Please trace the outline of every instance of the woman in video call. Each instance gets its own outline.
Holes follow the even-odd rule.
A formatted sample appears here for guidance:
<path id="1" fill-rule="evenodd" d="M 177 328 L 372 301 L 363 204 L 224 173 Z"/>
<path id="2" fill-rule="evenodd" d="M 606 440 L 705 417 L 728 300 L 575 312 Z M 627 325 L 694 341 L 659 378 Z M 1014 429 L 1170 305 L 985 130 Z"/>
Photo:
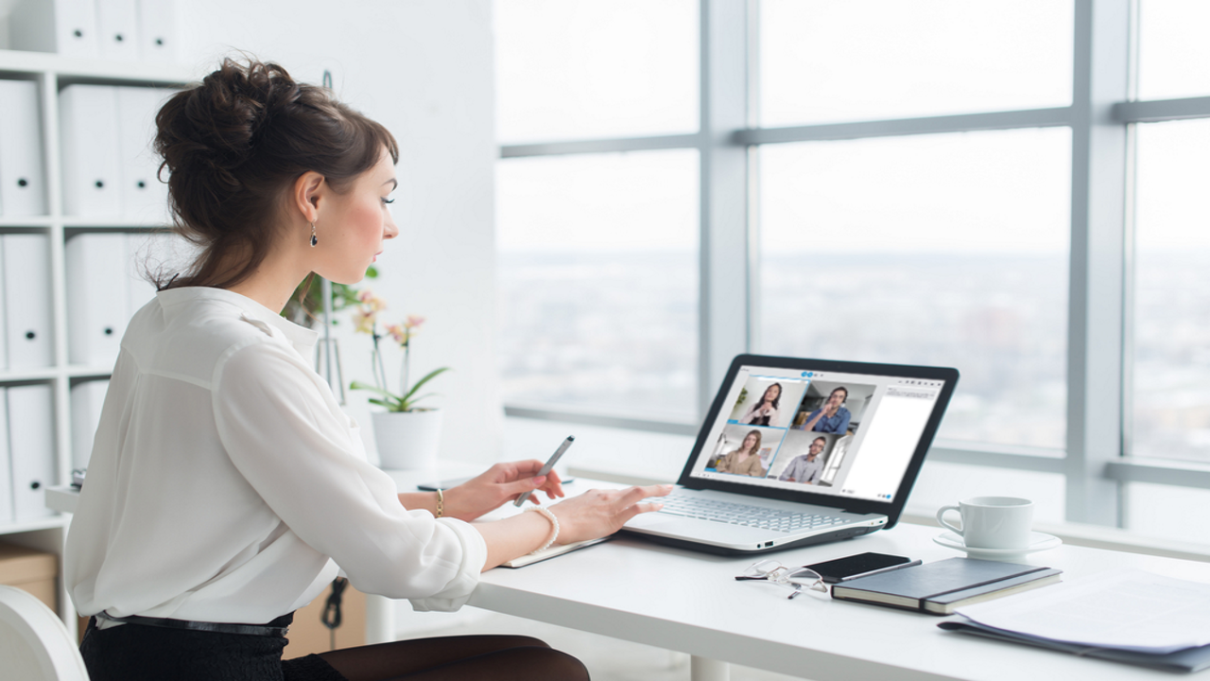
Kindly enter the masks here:
<path id="1" fill-rule="evenodd" d="M 716 468 L 718 472 L 752 476 L 757 477 L 762 477 L 767 473 L 761 465 L 760 455 L 761 433 L 756 430 L 751 430 L 745 437 L 740 447 L 723 457 Z"/>
<path id="2" fill-rule="evenodd" d="M 281 661 L 285 630 L 295 611 L 316 597 L 343 569 L 352 585 L 363 592 L 410 599 L 417 610 L 455 610 L 468 600 L 481 571 L 544 547 L 611 534 L 633 515 L 660 507 L 640 500 L 667 493 L 669 486 L 590 492 L 533 513 L 477 524 L 468 523 L 529 489 L 563 497 L 558 474 L 535 478 L 540 461 L 497 464 L 466 484 L 436 493 L 398 492 L 391 477 L 367 462 L 356 423 L 343 413 L 328 386 L 311 368 L 316 332 L 285 321 L 279 314 L 300 283 L 312 273 L 343 284 L 355 284 L 398 230 L 389 212 L 399 150 L 386 128 L 337 101 L 328 89 L 296 83 L 280 65 L 224 60 L 220 69 L 172 97 L 157 114 L 155 148 L 165 161 L 175 230 L 201 249 L 188 269 L 158 281 L 160 292 L 129 323 L 107 393 L 84 487 L 67 541 L 65 581 L 78 612 L 90 618 L 81 649 L 92 680 L 359 681 L 394 679 L 588 679 L 581 662 L 526 636 L 466 636 L 386 643 Z"/>
<path id="3" fill-rule="evenodd" d="M 779 383 L 774 383 L 765 390 L 760 401 L 749 410 L 739 422 L 744 424 L 769 426 L 775 420 L 777 416 L 782 387 Z"/>

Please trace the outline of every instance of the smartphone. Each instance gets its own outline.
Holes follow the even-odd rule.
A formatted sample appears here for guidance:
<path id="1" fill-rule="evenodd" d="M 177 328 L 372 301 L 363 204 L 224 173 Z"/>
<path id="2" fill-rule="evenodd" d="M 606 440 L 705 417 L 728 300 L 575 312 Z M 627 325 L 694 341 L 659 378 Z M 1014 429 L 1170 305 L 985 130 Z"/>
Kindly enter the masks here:
<path id="1" fill-rule="evenodd" d="M 865 576 L 920 564 L 921 560 L 913 560 L 907 557 L 873 552 L 866 552 L 841 558 L 805 566 L 820 574 L 826 583 L 838 583 Z"/>

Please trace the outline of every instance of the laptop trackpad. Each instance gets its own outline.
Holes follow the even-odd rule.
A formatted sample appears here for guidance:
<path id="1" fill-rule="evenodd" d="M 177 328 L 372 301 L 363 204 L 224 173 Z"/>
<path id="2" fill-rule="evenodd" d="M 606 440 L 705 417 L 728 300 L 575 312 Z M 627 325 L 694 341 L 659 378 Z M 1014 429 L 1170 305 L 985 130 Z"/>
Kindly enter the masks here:
<path id="1" fill-rule="evenodd" d="M 652 529 L 676 524 L 680 521 L 679 517 L 656 513 L 643 513 L 633 517 L 625 523 L 625 527 L 636 529 Z"/>

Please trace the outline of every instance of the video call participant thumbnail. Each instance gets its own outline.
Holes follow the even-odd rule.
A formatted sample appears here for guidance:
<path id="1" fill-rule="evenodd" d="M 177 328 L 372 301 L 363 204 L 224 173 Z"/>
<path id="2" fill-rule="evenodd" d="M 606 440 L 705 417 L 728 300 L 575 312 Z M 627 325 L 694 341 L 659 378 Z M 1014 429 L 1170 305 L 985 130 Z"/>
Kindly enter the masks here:
<path id="1" fill-rule="evenodd" d="M 812 442 L 807 453 L 794 457 L 778 477 L 779 481 L 797 482 L 805 484 L 816 484 L 820 481 L 824 468 L 824 459 L 820 456 L 828 444 L 826 438 L 821 436 L 815 438 Z"/>
<path id="2" fill-rule="evenodd" d="M 767 388 L 758 403 L 751 408 L 739 421 L 741 424 L 762 425 L 767 426 L 775 424 L 779 408 L 782 391 L 781 383 L 774 383 Z"/>
<path id="3" fill-rule="evenodd" d="M 826 433 L 843 433 L 847 431 L 851 417 L 850 411 L 843 406 L 848 396 L 848 390 L 844 387 L 838 387 L 831 392 L 826 402 L 819 408 L 809 414 L 806 421 L 802 427 L 803 430 Z"/>
<path id="4" fill-rule="evenodd" d="M 760 452 L 761 446 L 761 432 L 754 429 L 747 434 L 739 447 L 721 458 L 716 467 L 717 472 L 762 477 L 766 476 L 766 470 L 761 464 Z"/>

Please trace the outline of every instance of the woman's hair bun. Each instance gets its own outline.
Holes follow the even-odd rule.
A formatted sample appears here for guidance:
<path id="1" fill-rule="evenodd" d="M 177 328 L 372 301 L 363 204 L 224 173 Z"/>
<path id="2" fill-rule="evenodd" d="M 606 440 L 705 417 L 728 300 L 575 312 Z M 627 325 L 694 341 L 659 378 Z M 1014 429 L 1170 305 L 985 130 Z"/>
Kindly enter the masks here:
<path id="1" fill-rule="evenodd" d="M 240 61 L 226 57 L 216 71 L 170 98 L 156 116 L 155 150 L 162 156 L 161 174 L 166 171 L 175 230 L 202 248 L 202 254 L 189 271 L 170 285 L 231 286 L 246 278 L 265 257 L 272 231 L 280 220 L 280 196 L 298 177 L 309 171 L 318 172 L 336 191 L 341 191 L 357 176 L 376 165 L 385 149 L 397 163 L 399 150 L 395 139 L 383 126 L 336 100 L 328 89 L 294 81 L 283 66 L 250 58 Z M 232 274 L 229 261 L 232 253 L 248 253 L 247 261 Z"/>

